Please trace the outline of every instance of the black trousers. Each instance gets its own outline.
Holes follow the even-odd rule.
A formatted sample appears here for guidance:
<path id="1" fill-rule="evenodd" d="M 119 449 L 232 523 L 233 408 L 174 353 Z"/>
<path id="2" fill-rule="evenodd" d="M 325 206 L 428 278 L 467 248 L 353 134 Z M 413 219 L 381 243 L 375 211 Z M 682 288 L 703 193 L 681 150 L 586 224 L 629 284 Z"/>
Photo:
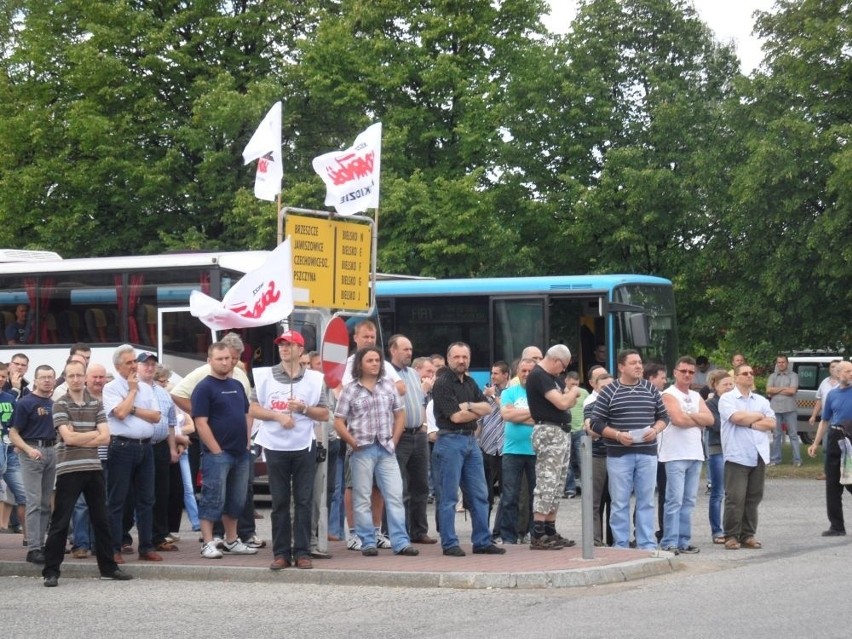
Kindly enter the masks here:
<path id="1" fill-rule="evenodd" d="M 169 526 L 169 503 L 171 463 L 170 452 L 168 440 L 152 445 L 154 462 L 154 495 L 155 499 L 153 511 L 152 540 L 155 547 L 164 542 L 170 531 Z"/>
<path id="2" fill-rule="evenodd" d="M 428 533 L 427 507 L 429 489 L 428 477 L 429 469 L 429 447 L 426 433 L 422 431 L 404 431 L 396 448 L 396 455 L 400 468 L 403 484 L 403 496 L 406 518 L 407 530 L 411 539 L 418 539 Z"/>
<path id="3" fill-rule="evenodd" d="M 70 522 L 78 498 L 82 493 L 88 506 L 98 566 L 101 574 L 110 574 L 118 568 L 114 560 L 111 534 L 106 507 L 106 490 L 103 472 L 99 470 L 66 473 L 57 476 L 54 497 L 54 506 L 45 547 L 45 565 L 42 572 L 43 576 L 60 575 L 60 568 L 63 560 Z"/>
<path id="4" fill-rule="evenodd" d="M 841 451 L 838 443 L 845 437 L 841 431 L 831 428 L 828 433 L 828 446 L 826 450 L 824 467 L 826 478 L 825 482 L 827 513 L 831 530 L 845 531 L 842 499 L 844 488 L 852 493 L 852 485 L 840 484 L 841 466 Z"/>

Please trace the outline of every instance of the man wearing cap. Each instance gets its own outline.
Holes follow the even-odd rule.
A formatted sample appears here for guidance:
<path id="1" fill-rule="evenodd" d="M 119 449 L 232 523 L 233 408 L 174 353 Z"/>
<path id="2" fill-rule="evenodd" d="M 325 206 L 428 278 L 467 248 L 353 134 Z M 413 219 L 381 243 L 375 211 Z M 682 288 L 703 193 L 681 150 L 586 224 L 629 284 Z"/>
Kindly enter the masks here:
<path id="1" fill-rule="evenodd" d="M 125 344 L 118 347 L 113 354 L 113 363 L 118 375 L 104 387 L 103 402 L 111 436 L 107 464 L 108 508 L 116 563 L 125 564 L 121 551 L 123 534 L 123 511 L 132 487 L 134 494 L 139 560 L 161 562 L 163 557 L 155 552 L 152 537 L 152 522 L 154 499 L 154 462 L 151 442 L 155 427 L 160 421 L 162 415 L 152 388 L 139 380 L 137 373 L 137 356 L 132 345 Z"/>
<path id="2" fill-rule="evenodd" d="M 329 414 L 326 404 L 326 391 L 322 373 L 307 368 L 299 362 L 304 350 L 304 338 L 298 331 L 287 330 L 273 341 L 278 346 L 281 362 L 279 366 L 254 369 L 255 388 L 251 400 L 250 415 L 262 422 L 254 441 L 264 448 L 267 462 L 272 506 L 273 561 L 269 569 L 278 570 L 294 565 L 302 569 L 312 569 L 310 548 L 312 501 L 317 451 L 315 441 L 315 423 L 328 420 Z M 291 500 L 294 508 L 294 518 L 291 522 Z"/>
<path id="3" fill-rule="evenodd" d="M 153 381 L 158 359 L 155 353 L 144 351 L 137 356 L 137 371 L 140 382 L 152 387 L 162 418 L 154 426 L 154 432 L 152 436 L 152 447 L 154 462 L 154 502 L 152 522 L 152 537 L 155 548 L 159 551 L 175 551 L 179 549 L 169 538 L 169 504 L 170 484 L 174 475 L 174 481 L 180 481 L 178 462 L 179 458 L 175 438 L 176 412 L 174 403 L 165 389 Z"/>

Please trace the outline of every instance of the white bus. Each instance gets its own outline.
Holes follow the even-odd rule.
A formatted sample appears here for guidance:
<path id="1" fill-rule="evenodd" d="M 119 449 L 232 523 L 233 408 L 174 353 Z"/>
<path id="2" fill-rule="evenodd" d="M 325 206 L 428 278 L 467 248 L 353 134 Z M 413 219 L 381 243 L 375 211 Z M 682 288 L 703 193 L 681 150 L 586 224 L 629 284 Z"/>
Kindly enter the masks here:
<path id="1" fill-rule="evenodd" d="M 48 364 L 61 372 L 72 344 L 80 342 L 89 344 L 93 352 L 92 360 L 102 364 L 113 373 L 112 354 L 117 345 L 128 343 L 141 350 L 156 352 L 160 360 L 182 376 L 205 361 L 208 346 L 216 336 L 196 318 L 190 315 L 188 305 L 190 292 L 197 289 L 219 300 L 246 273 L 259 267 L 267 259 L 268 251 L 185 253 L 146 256 L 63 259 L 54 253 L 34 251 L 0 250 L 0 334 L 3 338 L 0 361 L 9 362 L 14 354 L 20 352 L 29 356 L 31 372 L 37 365 Z M 249 370 L 255 365 L 274 364 L 273 339 L 279 330 L 276 326 L 239 330 L 246 345 L 244 361 Z M 298 309 L 293 318 L 293 326 L 304 333 L 307 350 L 316 349 L 327 313 Z M 16 312 L 24 314 L 27 319 L 17 331 Z"/>

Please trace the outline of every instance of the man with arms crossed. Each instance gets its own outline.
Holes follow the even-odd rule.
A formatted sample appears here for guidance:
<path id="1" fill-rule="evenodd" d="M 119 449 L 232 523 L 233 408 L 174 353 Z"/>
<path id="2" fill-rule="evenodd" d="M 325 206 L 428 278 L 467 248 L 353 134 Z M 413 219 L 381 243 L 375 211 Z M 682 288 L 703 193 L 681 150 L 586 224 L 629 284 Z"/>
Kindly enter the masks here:
<path id="1" fill-rule="evenodd" d="M 447 354 L 447 368 L 440 372 L 433 388 L 434 413 L 438 434 L 433 453 L 433 462 L 435 475 L 439 529 L 444 555 L 459 557 L 467 555 L 460 547 L 455 531 L 455 507 L 458 488 L 462 488 L 471 512 L 473 552 L 477 554 L 503 554 L 506 550 L 493 544 L 488 524 L 487 490 L 481 451 L 475 437 L 478 419 L 490 413 L 491 406 L 469 373 L 470 347 L 461 341 L 450 345 Z"/>
<path id="2" fill-rule="evenodd" d="M 654 495 L 657 466 L 657 437 L 666 426 L 668 418 L 660 392 L 648 381 L 643 378 L 643 362 L 637 350 L 628 349 L 620 352 L 617 357 L 619 376 L 614 382 L 601 388 L 592 413 L 592 428 L 607 442 L 607 470 L 611 503 L 610 525 L 612 530 L 614 547 L 628 548 L 630 535 L 630 498 L 633 493 L 636 497 L 636 540 L 638 548 L 652 550 L 657 545 L 654 533 Z"/>
<path id="3" fill-rule="evenodd" d="M 60 440 L 56 448 L 56 482 L 54 507 L 45 549 L 44 586 L 57 587 L 70 522 L 78 497 L 84 494 L 94 532 L 97 562 L 102 579 L 127 580 L 133 578 L 119 569 L 113 557 L 111 535 L 106 508 L 106 491 L 101 463 L 98 457 L 97 446 L 108 444 L 110 436 L 102 403 L 91 395 L 85 388 L 86 371 L 83 363 L 73 362 L 66 365 L 64 373 L 67 392 L 53 404 L 53 421 Z"/>
<path id="4" fill-rule="evenodd" d="M 569 387 L 560 377 L 571 363 L 571 351 L 562 343 L 549 348 L 544 357 L 531 371 L 527 380 L 527 397 L 530 413 L 535 425 L 532 437 L 532 442 L 536 457 L 536 482 L 533 505 L 534 521 L 530 547 L 534 550 L 556 550 L 575 545 L 574 541 L 564 538 L 558 534 L 555 527 L 557 512 L 566 481 L 570 456 L 571 409 L 577 401 L 579 394 L 579 386 Z"/>
<path id="5" fill-rule="evenodd" d="M 776 427 L 775 415 L 766 399 L 752 391 L 754 374 L 750 365 L 743 363 L 734 368 L 735 388 L 721 396 L 719 402 L 722 448 L 725 461 L 725 486 L 724 525 L 726 538 L 725 549 L 736 550 L 741 548 L 758 549 L 763 546 L 755 537 L 758 520 L 758 507 L 763 495 L 765 472 L 770 456 L 769 434 Z"/>
<path id="6" fill-rule="evenodd" d="M 780 353 L 776 358 L 775 369 L 767 381 L 766 392 L 770 402 L 770 406 L 776 414 L 776 425 L 771 446 L 770 465 L 780 464 L 782 460 L 782 448 L 785 427 L 791 443 L 794 466 L 801 466 L 800 440 L 797 429 L 797 408 L 795 396 L 799 385 L 798 374 L 789 370 L 789 362 L 787 356 Z"/>
<path id="7" fill-rule="evenodd" d="M 692 530 L 692 515 L 696 502 L 702 464 L 704 460 L 703 429 L 713 424 L 713 417 L 699 393 L 691 388 L 691 381 L 696 369 L 696 362 L 686 355 L 677 361 L 674 371 L 675 384 L 663 391 L 662 399 L 669 416 L 669 424 L 658 437 L 658 459 L 664 466 L 667 480 L 665 492 L 663 536 L 661 542 L 661 548 L 676 553 L 696 554 L 700 550 L 691 544 Z"/>

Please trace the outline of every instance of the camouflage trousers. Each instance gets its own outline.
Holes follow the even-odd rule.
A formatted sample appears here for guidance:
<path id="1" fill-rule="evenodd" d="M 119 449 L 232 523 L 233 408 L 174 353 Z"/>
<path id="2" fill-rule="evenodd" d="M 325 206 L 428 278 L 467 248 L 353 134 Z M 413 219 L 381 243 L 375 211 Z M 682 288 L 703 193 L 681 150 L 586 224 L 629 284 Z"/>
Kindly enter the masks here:
<path id="1" fill-rule="evenodd" d="M 570 456 L 571 440 L 570 435 L 557 426 L 544 424 L 534 426 L 532 437 L 532 443 L 536 456 L 535 470 L 536 474 L 536 485 L 534 490 L 533 511 L 540 514 L 556 513 L 563 494 L 568 471 L 568 464 Z"/>

